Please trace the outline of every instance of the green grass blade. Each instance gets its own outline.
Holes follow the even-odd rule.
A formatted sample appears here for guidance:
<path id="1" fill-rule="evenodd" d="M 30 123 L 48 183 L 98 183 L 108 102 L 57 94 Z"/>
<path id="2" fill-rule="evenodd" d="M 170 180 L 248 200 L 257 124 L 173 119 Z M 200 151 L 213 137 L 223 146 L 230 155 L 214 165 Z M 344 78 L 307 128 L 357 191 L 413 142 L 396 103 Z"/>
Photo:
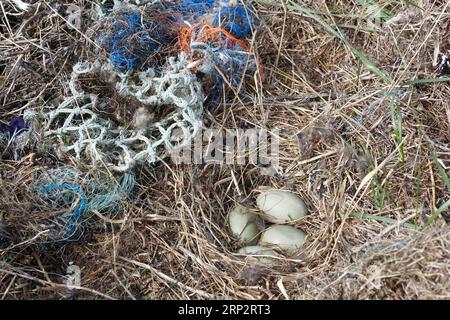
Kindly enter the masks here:
<path id="1" fill-rule="evenodd" d="M 353 47 L 347 42 L 346 42 L 351 48 L 354 53 L 360 60 L 368 69 L 386 82 L 386 83 L 391 84 L 393 83 L 393 80 L 387 75 L 383 72 L 361 51 Z"/>
<path id="2" fill-rule="evenodd" d="M 359 218 L 365 220 L 370 220 L 387 223 L 390 224 L 397 224 L 400 222 L 396 220 L 391 218 L 373 215 L 371 214 L 366 214 L 359 212 L 353 212 L 349 215 L 356 218 Z M 401 226 L 412 229 L 417 229 L 417 227 L 415 224 L 404 222 L 406 223 L 401 223 L 400 226 Z"/>
<path id="3" fill-rule="evenodd" d="M 353 25 L 343 24 L 339 24 L 338 27 L 342 29 L 349 29 L 366 32 L 374 33 L 378 33 L 381 31 L 376 29 L 368 27 L 361 27 Z"/>
<path id="4" fill-rule="evenodd" d="M 406 83 L 409 85 L 425 84 L 434 83 L 446 82 L 450 81 L 450 77 L 439 77 L 437 78 L 422 79 L 416 80 L 411 80 Z"/>
<path id="5" fill-rule="evenodd" d="M 438 218 L 440 214 L 450 206 L 450 199 L 448 200 L 430 216 L 426 223 L 425 227 L 429 226 L 430 225 Z"/>
<path id="6" fill-rule="evenodd" d="M 450 192 L 450 182 L 449 178 L 446 173 L 444 168 L 442 166 L 438 160 L 434 150 L 433 149 L 431 145 L 429 145 L 430 149 L 431 156 L 434 162 L 438 169 L 438 171 L 448 191 Z"/>
<path id="7" fill-rule="evenodd" d="M 392 126 L 394 130 L 394 139 L 397 146 L 400 145 L 399 152 L 399 157 L 401 162 L 403 163 L 404 161 L 404 148 L 402 143 L 401 145 L 401 143 L 403 139 L 403 118 L 402 111 L 399 105 L 395 99 L 391 97 L 390 102 L 391 106 L 391 110 Z"/>

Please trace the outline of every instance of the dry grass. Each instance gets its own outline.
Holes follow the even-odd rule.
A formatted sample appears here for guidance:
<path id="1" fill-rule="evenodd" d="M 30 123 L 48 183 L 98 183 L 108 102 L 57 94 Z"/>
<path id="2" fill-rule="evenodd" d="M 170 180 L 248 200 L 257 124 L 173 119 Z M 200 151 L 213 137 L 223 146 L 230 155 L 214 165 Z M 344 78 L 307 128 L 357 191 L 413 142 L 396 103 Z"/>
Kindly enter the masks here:
<path id="1" fill-rule="evenodd" d="M 443 34 L 450 18 L 450 4 L 446 1 L 417 0 L 413 1 L 373 1 L 396 17 L 381 27 L 368 18 L 365 1 L 288 1 L 258 1 L 254 5 L 262 22 L 255 39 L 255 47 L 264 68 L 266 82 L 256 81 L 238 98 L 232 99 L 215 113 L 205 115 L 205 123 L 212 127 L 251 127 L 280 129 L 280 173 L 274 176 L 261 175 L 260 168 L 252 165 L 174 165 L 169 161 L 139 170 L 137 192 L 115 220 L 99 219 L 99 230 L 88 241 L 67 247 L 38 250 L 31 225 L 48 212 L 33 197 L 31 185 L 35 175 L 64 161 L 32 149 L 14 155 L 11 146 L 3 151 L 0 163 L 0 267 L 0 297 L 11 299 L 33 298 L 202 299 L 220 298 L 255 299 L 450 299 L 450 229 L 441 215 L 448 214 L 449 186 L 447 175 L 450 162 L 450 87 L 447 82 L 426 81 L 422 84 L 407 84 L 412 80 L 437 78 L 432 64 L 436 45 L 445 46 Z M 27 109 L 55 103 L 64 92 L 71 67 L 78 59 L 91 56 L 87 21 L 78 31 L 68 28 L 63 19 L 68 2 L 34 1 L 33 13 L 15 14 L 11 5 L 2 1 L 0 7 L 0 118 L 5 121 Z M 308 234 L 304 248 L 293 259 L 281 259 L 274 267 L 266 268 L 234 254 L 240 246 L 228 233 L 225 218 L 229 208 L 238 202 L 252 206 L 259 189 L 266 186 L 291 190 L 305 199 L 311 214 L 296 225 Z M 61 284 L 69 261 L 82 268 L 82 289 L 69 291 Z M 88 18 L 90 1 L 77 0 Z"/>

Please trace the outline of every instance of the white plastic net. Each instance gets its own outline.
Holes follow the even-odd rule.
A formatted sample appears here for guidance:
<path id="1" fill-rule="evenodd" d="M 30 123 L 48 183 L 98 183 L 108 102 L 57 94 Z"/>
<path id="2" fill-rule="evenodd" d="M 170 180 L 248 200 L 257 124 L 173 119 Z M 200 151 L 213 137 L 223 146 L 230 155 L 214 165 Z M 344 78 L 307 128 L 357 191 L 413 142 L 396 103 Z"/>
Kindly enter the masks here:
<path id="1" fill-rule="evenodd" d="M 186 57 L 182 54 L 177 58 L 169 58 L 168 66 L 160 76 L 156 76 L 155 71 L 150 69 L 139 73 L 137 79 L 118 74 L 110 64 L 103 64 L 97 61 L 93 63 L 79 63 L 74 66 L 70 84 L 71 96 L 68 97 L 55 109 L 45 113 L 46 123 L 44 130 L 44 138 L 58 144 L 59 151 L 72 154 L 79 160 L 86 162 L 94 166 L 107 165 L 111 170 L 123 172 L 128 170 L 138 163 L 146 162 L 152 164 L 170 154 L 174 149 L 183 147 L 189 144 L 194 136 L 202 128 L 202 120 L 204 96 L 201 85 L 191 71 L 187 67 Z M 120 127 L 99 112 L 108 102 L 99 95 L 86 93 L 81 87 L 79 79 L 80 75 L 97 75 L 108 74 L 110 82 L 115 83 L 117 91 L 122 97 L 134 97 L 146 107 L 174 107 L 173 111 L 157 121 L 145 121 L 136 119 L 134 127 Z M 145 118 L 146 110 L 139 110 Z"/>

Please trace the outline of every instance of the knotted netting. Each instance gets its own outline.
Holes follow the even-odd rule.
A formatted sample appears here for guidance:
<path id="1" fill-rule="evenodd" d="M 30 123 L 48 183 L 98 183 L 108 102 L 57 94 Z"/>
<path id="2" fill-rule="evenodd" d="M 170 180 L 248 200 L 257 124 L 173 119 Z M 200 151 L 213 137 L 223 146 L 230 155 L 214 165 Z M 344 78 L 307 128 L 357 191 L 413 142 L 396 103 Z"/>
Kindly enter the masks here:
<path id="1" fill-rule="evenodd" d="M 203 103 L 204 98 L 201 85 L 196 78 L 186 67 L 186 57 L 182 54 L 177 58 L 170 58 L 167 69 L 158 77 L 153 69 L 140 72 L 136 78 L 123 77 L 113 69 L 110 65 L 97 62 L 91 63 L 78 63 L 74 67 L 70 84 L 72 95 L 68 97 L 55 109 L 45 114 L 46 119 L 45 138 L 59 144 L 60 152 L 73 154 L 77 159 L 87 161 L 93 165 L 105 165 L 115 171 L 127 171 L 139 162 L 146 162 L 150 164 L 161 159 L 174 150 L 189 144 L 193 136 L 200 130 L 202 125 Z M 112 120 L 106 118 L 97 112 L 108 101 L 102 100 L 101 96 L 84 92 L 78 82 L 78 77 L 85 74 L 109 73 L 111 81 L 116 81 L 117 92 L 122 96 L 130 96 L 135 98 L 147 107 L 155 107 L 174 106 L 173 112 L 158 121 L 132 127 L 117 127 Z"/>

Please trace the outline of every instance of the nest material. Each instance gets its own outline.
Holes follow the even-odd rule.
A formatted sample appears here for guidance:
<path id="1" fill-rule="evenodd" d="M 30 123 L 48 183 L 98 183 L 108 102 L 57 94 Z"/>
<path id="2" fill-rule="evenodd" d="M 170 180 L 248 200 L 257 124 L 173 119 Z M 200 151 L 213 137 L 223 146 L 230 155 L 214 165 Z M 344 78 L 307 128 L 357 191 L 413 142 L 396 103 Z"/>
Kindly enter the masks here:
<path id="1" fill-rule="evenodd" d="M 229 128 L 280 128 L 280 170 L 273 176 L 261 175 L 258 166 L 173 165 L 169 162 L 139 169 L 133 203 L 129 200 L 113 219 L 98 219 L 102 228 L 88 244 L 81 243 L 58 250 L 36 251 L 34 228 L 43 221 L 30 219 L 30 212 L 51 218 L 46 202 L 37 202 L 31 189 L 42 166 L 54 167 L 61 164 L 52 152 L 33 148 L 17 160 L 5 156 L 0 164 L 0 291 L 7 298 L 68 298 L 63 278 L 70 261 L 82 268 L 82 289 L 71 292 L 71 298 L 168 299 L 205 299 L 218 298 L 247 299 L 365 299 L 448 299 L 448 225 L 438 214 L 430 227 L 414 231 L 397 222 L 405 221 L 423 228 L 437 208 L 442 208 L 448 198 L 447 186 L 441 174 L 448 166 L 449 123 L 447 119 L 449 87 L 444 81 L 404 86 L 393 95 L 391 88 L 374 70 L 373 64 L 401 85 L 411 80 L 437 77 L 432 61 L 435 44 L 441 41 L 439 27 L 447 23 L 445 15 L 428 15 L 427 12 L 448 12 L 448 2 L 421 1 L 422 11 L 407 12 L 405 2 L 378 1 L 381 7 L 389 8 L 393 15 L 384 25 L 372 24 L 364 7 L 351 2 L 338 2 L 333 10 L 342 14 L 332 16 L 325 2 L 296 1 L 303 6 L 322 13 L 320 19 L 333 27 L 340 26 L 340 32 L 374 64 L 358 58 L 350 48 L 316 20 L 300 12 L 261 0 L 255 11 L 265 19 L 255 43 L 255 50 L 266 70 L 267 82 L 254 81 L 255 89 L 227 101 L 227 108 L 220 108 L 214 116 L 207 114 L 204 123 Z M 40 5 L 32 19 L 6 6 L 0 27 L 9 40 L 1 42 L 0 73 L 1 118 L 6 124 L 24 108 L 45 106 L 67 93 L 65 86 L 79 58 L 96 59 L 95 55 L 86 50 L 85 30 L 69 30 L 48 6 Z M 308 234 L 305 246 L 293 259 L 282 259 L 270 269 L 235 254 L 240 246 L 226 228 L 226 214 L 236 201 L 250 206 L 262 186 L 287 189 L 303 197 L 312 214 L 296 225 Z"/>
<path id="2" fill-rule="evenodd" d="M 410 299 L 448 299 L 450 295 L 450 267 L 448 263 L 450 256 L 450 231 L 445 224 L 422 233 L 412 232 L 408 235 L 400 235 L 388 241 L 381 241 L 370 244 L 353 257 L 355 263 L 349 265 L 341 265 L 333 274 L 331 283 L 327 286 L 328 293 L 334 292 L 336 298 L 353 299 L 402 299 L 406 297 Z"/>

